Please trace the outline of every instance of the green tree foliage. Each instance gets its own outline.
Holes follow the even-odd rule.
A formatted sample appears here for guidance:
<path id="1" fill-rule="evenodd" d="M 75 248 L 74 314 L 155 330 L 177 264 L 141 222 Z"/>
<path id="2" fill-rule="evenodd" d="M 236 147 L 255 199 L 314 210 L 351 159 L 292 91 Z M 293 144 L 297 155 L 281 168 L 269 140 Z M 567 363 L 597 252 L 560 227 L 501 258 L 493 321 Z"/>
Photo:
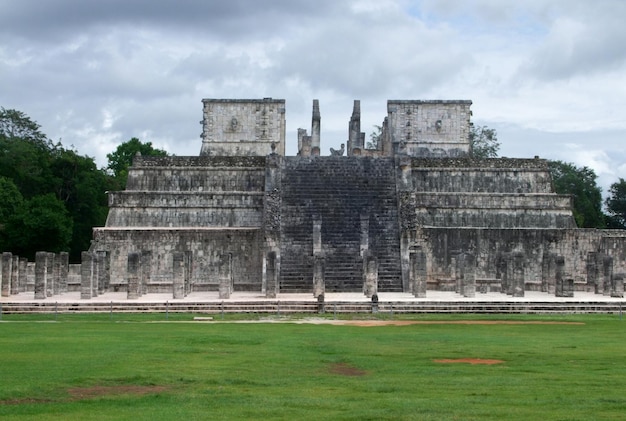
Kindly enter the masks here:
<path id="1" fill-rule="evenodd" d="M 7 221 L 4 232 L 6 240 L 11 246 L 11 251 L 19 255 L 34 259 L 35 251 L 43 251 L 58 252 L 68 250 L 71 242 L 73 222 L 64 205 L 52 192 L 48 194 L 37 196 L 24 202 L 18 209 Z"/>
<path id="2" fill-rule="evenodd" d="M 497 138 L 497 133 L 495 129 L 491 129 L 486 126 L 477 126 L 471 125 L 470 128 L 469 138 L 471 155 L 476 158 L 497 158 L 500 145 Z"/>
<path id="3" fill-rule="evenodd" d="M 16 110 L 0 107 L 0 137 L 5 138 L 9 140 L 13 140 L 17 139 L 28 142 L 43 149 L 51 149 L 51 142 L 47 139 L 46 135 L 41 132 L 39 124 L 33 121 L 26 115 L 22 112 Z"/>
<path id="4" fill-rule="evenodd" d="M 577 167 L 573 164 L 560 161 L 550 161 L 549 166 L 555 192 L 559 194 L 567 194 L 573 196 L 573 213 L 578 227 L 583 228 L 606 228 L 605 216 L 602 211 L 602 200 L 601 189 L 596 182 L 597 177 L 594 171 L 587 167 Z"/>
<path id="5" fill-rule="evenodd" d="M 609 189 L 609 195 L 605 202 L 606 208 L 608 212 L 607 223 L 608 228 L 613 228 L 626 229 L 626 182 L 624 179 L 620 178 L 618 182 L 612 184 Z"/>
<path id="6" fill-rule="evenodd" d="M 92 237 L 92 227 L 97 226 L 103 226 L 108 212 L 107 198 L 105 192 L 114 185 L 111 179 L 103 170 L 98 170 L 92 158 L 78 155 L 75 151 L 59 147 L 56 152 L 50 166 L 51 172 L 55 180 L 55 194 L 64 204 L 73 222 L 72 240 L 69 252 L 72 260 L 78 260 L 81 252 L 89 248 Z"/>
<path id="7" fill-rule="evenodd" d="M 118 189 L 124 189 L 126 184 L 128 169 L 132 164 L 132 160 L 138 152 L 143 156 L 167 156 L 167 152 L 153 147 L 151 142 L 142 142 L 137 138 L 134 137 L 118 146 L 114 152 L 107 154 L 108 164 L 108 169 L 113 173 Z"/>
<path id="8" fill-rule="evenodd" d="M 69 251 L 71 261 L 79 261 L 81 251 L 88 250 L 92 236 L 92 226 L 103 226 L 108 211 L 106 191 L 114 188 L 113 179 L 103 170 L 98 169 L 92 158 L 78 155 L 75 151 L 63 147 L 60 143 L 54 145 L 41 131 L 39 125 L 19 111 L 0 108 L 0 201 L 0 216 L 6 216 L 0 222 L 3 228 L 0 234 L 0 246 L 4 250 L 30 257 L 37 251 Z M 19 202 L 19 206 L 12 206 L 9 197 Z"/>
<path id="9" fill-rule="evenodd" d="M 370 135 L 370 141 L 367 142 L 366 147 L 368 149 L 378 149 L 382 141 L 382 126 L 376 125 L 374 125 L 374 130 Z"/>
<path id="10" fill-rule="evenodd" d="M 23 202 L 23 197 L 16 185 L 11 179 L 0 176 L 0 227 L 12 215 L 16 212 Z"/>

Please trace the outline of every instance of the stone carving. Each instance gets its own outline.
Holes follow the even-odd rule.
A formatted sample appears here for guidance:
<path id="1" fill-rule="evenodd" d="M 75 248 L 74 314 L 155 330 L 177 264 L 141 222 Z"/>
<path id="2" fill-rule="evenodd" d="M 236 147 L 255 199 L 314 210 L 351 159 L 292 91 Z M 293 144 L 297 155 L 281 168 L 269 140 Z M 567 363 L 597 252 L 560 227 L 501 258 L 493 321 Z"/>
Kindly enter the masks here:
<path id="1" fill-rule="evenodd" d="M 343 143 L 342 142 L 341 147 L 339 150 L 335 150 L 335 149 L 331 147 L 330 150 L 332 156 L 341 156 L 344 154 L 345 148 L 345 144 Z"/>

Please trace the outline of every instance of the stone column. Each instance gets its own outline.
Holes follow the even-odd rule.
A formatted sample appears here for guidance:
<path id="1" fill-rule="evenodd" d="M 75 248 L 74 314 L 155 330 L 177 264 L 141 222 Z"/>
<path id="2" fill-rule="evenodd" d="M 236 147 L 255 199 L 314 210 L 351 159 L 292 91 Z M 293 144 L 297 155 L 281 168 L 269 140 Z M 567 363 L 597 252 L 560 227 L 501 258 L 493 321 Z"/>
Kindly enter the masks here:
<path id="1" fill-rule="evenodd" d="M 556 270 L 555 273 L 555 296 L 559 297 L 563 297 L 563 288 L 564 270 L 564 266 L 565 262 L 563 256 L 556 256 L 555 259 Z"/>
<path id="2" fill-rule="evenodd" d="M 554 254 L 549 252 L 544 251 L 542 261 L 542 284 L 541 288 L 542 292 L 546 292 L 550 294 L 555 294 L 555 274 L 556 268 L 554 260 Z"/>
<path id="3" fill-rule="evenodd" d="M 148 286 L 151 282 L 152 258 L 152 251 L 148 250 L 143 250 L 141 253 L 141 271 L 140 292 L 142 295 L 148 293 Z"/>
<path id="4" fill-rule="evenodd" d="M 265 260 L 266 284 L 266 298 L 276 298 L 278 291 L 278 283 L 276 267 L 276 252 L 271 251 L 267 253 Z"/>
<path id="5" fill-rule="evenodd" d="M 418 298 L 426 298 L 427 291 L 426 268 L 426 254 L 421 250 L 410 253 L 410 277 L 412 286 L 411 291 L 414 296 Z"/>
<path id="6" fill-rule="evenodd" d="M 1 264 L 2 264 L 1 284 L 1 296 L 6 297 L 10 296 L 11 286 L 12 260 L 12 254 L 9 252 L 3 252 Z"/>
<path id="7" fill-rule="evenodd" d="M 378 261 L 376 257 L 367 255 L 364 267 L 365 271 L 364 275 L 364 279 L 363 292 L 366 297 L 371 298 L 375 294 L 377 294 L 378 280 Z"/>
<path id="8" fill-rule="evenodd" d="M 512 294 L 515 297 L 524 297 L 525 293 L 525 282 L 524 259 L 524 254 L 520 252 L 515 252 L 517 253 L 513 253 L 513 265 Z"/>
<path id="9" fill-rule="evenodd" d="M 98 294 L 102 294 L 108 290 L 109 276 L 107 261 L 107 252 L 102 250 L 95 251 L 95 262 L 97 285 Z"/>
<path id="10" fill-rule="evenodd" d="M 320 156 L 320 144 L 321 122 L 321 117 L 319 105 L 319 100 L 315 99 L 313 101 L 312 121 L 311 134 L 311 156 Z"/>
<path id="11" fill-rule="evenodd" d="M 184 282 L 184 294 L 185 296 L 189 295 L 192 291 L 192 287 L 193 263 L 193 253 L 190 249 L 184 252 L 184 267 L 185 271 Z"/>
<path id="12" fill-rule="evenodd" d="M 604 255 L 603 260 L 603 279 L 604 283 L 603 288 L 603 295 L 607 296 L 611 296 L 611 280 L 613 276 L 613 257 L 606 255 Z"/>
<path id="13" fill-rule="evenodd" d="M 623 298 L 624 296 L 624 274 L 622 273 L 614 273 L 612 279 L 611 297 L 619 298 Z"/>
<path id="14" fill-rule="evenodd" d="M 185 274 L 184 253 L 178 252 L 173 253 L 173 299 L 183 299 L 185 296 L 185 284 L 184 286 Z"/>
<path id="15" fill-rule="evenodd" d="M 53 262 L 52 291 L 52 295 L 60 295 L 61 271 L 61 264 L 60 260 L 59 255 L 54 255 L 55 257 Z"/>
<path id="16" fill-rule="evenodd" d="M 367 211 L 361 212 L 360 217 L 360 255 L 364 260 L 369 250 L 369 219 L 370 213 Z"/>
<path id="17" fill-rule="evenodd" d="M 19 256 L 14 255 L 12 258 L 11 282 L 10 285 L 10 295 L 19 294 L 19 275 L 20 271 L 19 264 Z"/>
<path id="18" fill-rule="evenodd" d="M 137 252 L 129 252 L 127 259 L 127 299 L 138 299 L 140 295 L 140 285 L 141 257 L 141 253 Z"/>
<path id="19" fill-rule="evenodd" d="M 325 290 L 324 269 L 325 264 L 323 256 L 318 255 L 314 256 L 313 279 L 313 296 L 317 298 L 318 297 L 325 294 Z"/>
<path id="20" fill-rule="evenodd" d="M 351 156 L 354 155 L 360 155 L 363 148 L 364 150 L 364 144 L 362 140 L 361 131 L 360 108 L 360 100 L 354 100 L 353 109 L 349 125 L 349 131 L 348 148 L 347 155 Z"/>
<path id="21" fill-rule="evenodd" d="M 586 269 L 587 275 L 586 284 L 587 282 L 587 291 L 595 291 L 597 294 L 598 284 L 597 286 L 598 280 L 598 273 L 597 256 L 597 252 L 588 252 L 587 255 Z"/>
<path id="22" fill-rule="evenodd" d="M 60 263 L 60 281 L 59 290 L 61 294 L 68 292 L 68 283 L 69 261 L 69 252 L 62 252 L 58 255 Z"/>
<path id="23" fill-rule="evenodd" d="M 557 289 L 560 293 L 559 297 L 570 297 L 568 298 L 574 297 L 574 280 L 571 278 L 565 278 L 561 277 L 560 285 L 561 286 L 557 285 Z"/>
<path id="24" fill-rule="evenodd" d="M 223 253 L 220 260 L 219 275 L 219 299 L 229 299 L 232 291 L 232 254 L 228 253 Z"/>
<path id="25" fill-rule="evenodd" d="M 28 265 L 28 258 L 19 258 L 19 269 L 18 288 L 19 292 L 27 292 L 28 275 L 27 271 Z"/>
<path id="26" fill-rule="evenodd" d="M 47 277 L 46 286 L 46 296 L 51 298 L 54 294 L 54 266 L 55 254 L 49 251 L 46 262 L 46 279 Z"/>
<path id="27" fill-rule="evenodd" d="M 47 278 L 46 273 L 48 254 L 47 252 L 43 252 L 39 251 L 41 252 L 36 252 L 35 263 L 35 273 L 34 296 L 35 299 L 46 299 L 46 282 Z"/>
<path id="28" fill-rule="evenodd" d="M 473 255 L 468 253 L 464 253 L 462 261 L 462 284 L 463 296 L 467 298 L 474 298 L 476 292 L 475 269 L 475 259 Z"/>
<path id="29" fill-rule="evenodd" d="M 93 275 L 93 258 L 91 253 L 87 251 L 83 251 L 81 254 L 81 299 L 91 299 L 93 295 L 93 282 L 94 284 Z"/>

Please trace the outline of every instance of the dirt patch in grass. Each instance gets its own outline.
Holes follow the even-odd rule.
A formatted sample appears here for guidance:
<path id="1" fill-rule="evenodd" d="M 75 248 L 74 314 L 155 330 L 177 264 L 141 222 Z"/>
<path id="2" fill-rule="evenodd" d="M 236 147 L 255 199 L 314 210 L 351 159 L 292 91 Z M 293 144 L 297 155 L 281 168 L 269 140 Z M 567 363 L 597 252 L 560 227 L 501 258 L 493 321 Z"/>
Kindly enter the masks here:
<path id="1" fill-rule="evenodd" d="M 345 376 L 352 376 L 356 377 L 361 376 L 368 374 L 367 371 L 362 370 L 348 364 L 344 363 L 336 363 L 331 366 L 329 371 L 334 374 Z"/>
<path id="2" fill-rule="evenodd" d="M 432 360 L 436 363 L 446 364 L 465 363 L 475 365 L 479 364 L 486 365 L 491 365 L 504 363 L 504 360 L 490 359 L 468 358 L 463 358 L 459 359 L 442 359 Z"/>
<path id="3" fill-rule="evenodd" d="M 109 396 L 130 395 L 139 396 L 158 393 L 168 390 L 166 386 L 149 386 L 125 385 L 123 386 L 97 386 L 77 388 L 71 388 L 67 390 L 69 397 L 68 399 L 62 399 L 58 400 L 29 398 L 14 399 L 0 400 L 0 405 L 8 405 L 37 404 L 85 400 L 105 396 Z"/>
<path id="4" fill-rule="evenodd" d="M 164 386 L 149 386 L 127 385 L 123 386 L 97 386 L 77 388 L 71 388 L 67 390 L 72 400 L 78 400 L 89 399 L 104 396 L 129 395 L 144 395 L 163 392 L 168 388 Z"/>

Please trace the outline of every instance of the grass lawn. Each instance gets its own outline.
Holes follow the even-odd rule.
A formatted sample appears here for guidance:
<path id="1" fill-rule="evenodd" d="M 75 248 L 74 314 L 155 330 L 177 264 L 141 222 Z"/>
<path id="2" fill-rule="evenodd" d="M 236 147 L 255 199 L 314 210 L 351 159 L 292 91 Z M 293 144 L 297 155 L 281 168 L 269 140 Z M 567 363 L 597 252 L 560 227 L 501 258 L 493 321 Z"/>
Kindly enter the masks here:
<path id="1" fill-rule="evenodd" d="M 176 322 L 192 319 L 192 315 L 172 315 L 166 324 L 161 315 L 93 315 L 60 316 L 57 321 L 33 321 L 33 316 L 4 316 L 0 326 L 0 418 L 10 420 L 214 420 L 225 419 L 452 420 L 613 420 L 626 418 L 626 323 L 617 316 L 412 316 L 412 320 L 492 320 L 580 322 L 575 324 L 420 324 L 369 327 L 284 323 L 220 323 Z M 500 360 L 498 364 L 441 363 L 435 360 L 466 358 Z"/>

